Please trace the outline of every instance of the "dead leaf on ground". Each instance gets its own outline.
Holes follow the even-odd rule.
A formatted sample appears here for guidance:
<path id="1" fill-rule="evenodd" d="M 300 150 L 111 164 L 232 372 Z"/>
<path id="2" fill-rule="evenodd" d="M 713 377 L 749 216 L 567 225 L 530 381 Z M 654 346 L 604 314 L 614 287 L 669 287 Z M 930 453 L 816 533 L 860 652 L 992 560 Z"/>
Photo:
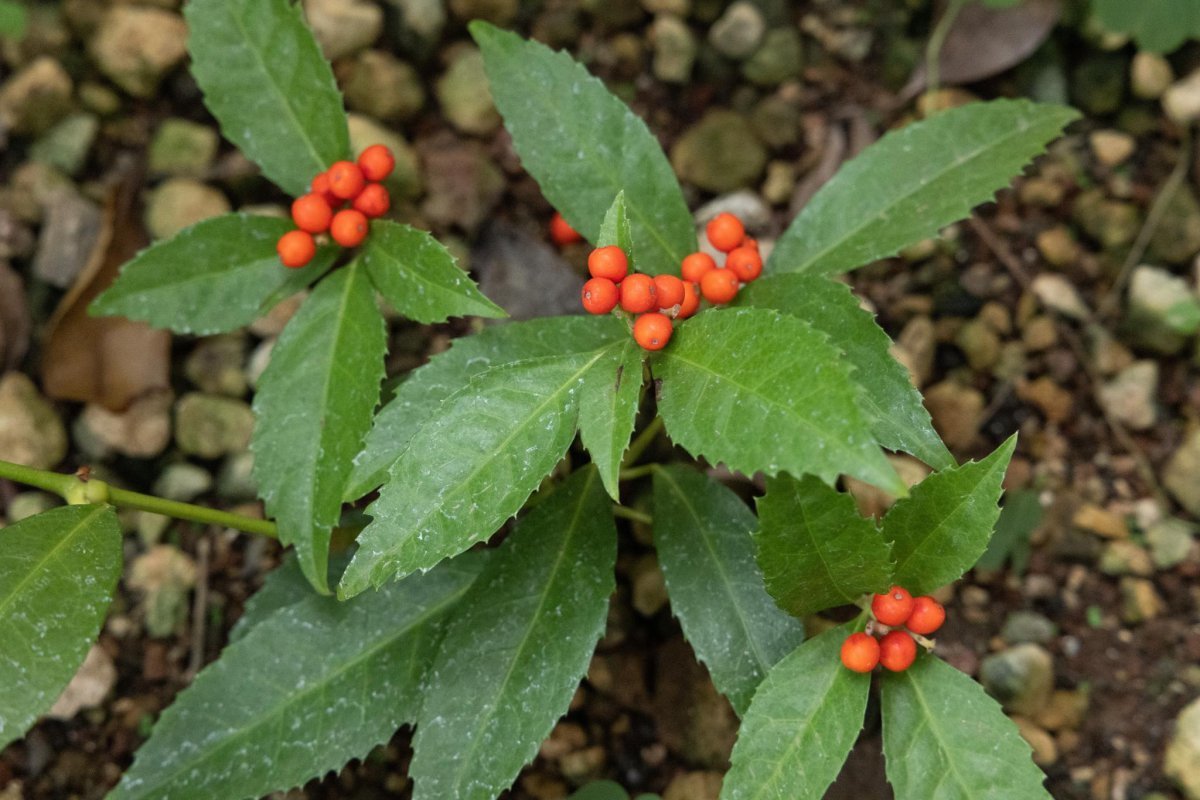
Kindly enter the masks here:
<path id="1" fill-rule="evenodd" d="M 939 83 L 946 85 L 971 83 L 1003 72 L 1019 64 L 1035 52 L 1047 38 L 1059 20 L 1062 11 L 1060 0 L 1028 0 L 1010 8 L 990 8 L 977 1 L 964 7 L 955 20 L 941 50 L 939 61 Z M 900 95 L 910 100 L 926 88 L 925 64 L 921 63 Z"/>
<path id="2" fill-rule="evenodd" d="M 0 372 L 15 367 L 25 355 L 29 344 L 31 323 L 22 278 L 6 264 L 0 262 Z"/>
<path id="3" fill-rule="evenodd" d="M 148 242 L 135 209 L 136 187 L 125 181 L 111 192 L 105 205 L 103 222 L 97 242 L 86 265 L 48 323 L 42 362 L 43 385 L 47 394 L 56 399 L 98 403 L 112 410 L 121 410 L 146 392 L 169 388 L 170 332 L 118 317 L 93 317 L 88 314 L 88 304 L 115 280 L 121 267 Z"/>

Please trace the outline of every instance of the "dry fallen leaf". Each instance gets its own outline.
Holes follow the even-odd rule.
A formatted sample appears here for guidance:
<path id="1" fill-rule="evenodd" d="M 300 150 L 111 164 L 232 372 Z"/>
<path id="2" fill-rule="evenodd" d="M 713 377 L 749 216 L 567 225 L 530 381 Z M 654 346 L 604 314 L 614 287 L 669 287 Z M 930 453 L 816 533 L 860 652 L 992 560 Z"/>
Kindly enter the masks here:
<path id="1" fill-rule="evenodd" d="M 86 265 L 48 323 L 42 362 L 43 385 L 48 396 L 58 399 L 94 402 L 113 410 L 123 409 L 146 392 L 169 388 L 169 353 L 171 337 L 169 332 L 118 317 L 91 317 L 87 305 L 117 278 L 120 267 L 146 244 L 147 239 L 135 209 L 136 187 L 126 182 L 111 191 L 105 206 L 103 225 L 95 247 Z"/>
<path id="2" fill-rule="evenodd" d="M 1061 16 L 1061 0 L 1028 0 L 1010 8 L 990 8 L 977 1 L 964 7 L 954 22 L 940 52 L 939 65 L 939 82 L 944 85 L 971 83 L 997 74 L 1013 67 L 1025 60 L 1046 40 Z M 926 85 L 925 65 L 921 63 L 900 95 L 910 99 L 923 91 Z"/>

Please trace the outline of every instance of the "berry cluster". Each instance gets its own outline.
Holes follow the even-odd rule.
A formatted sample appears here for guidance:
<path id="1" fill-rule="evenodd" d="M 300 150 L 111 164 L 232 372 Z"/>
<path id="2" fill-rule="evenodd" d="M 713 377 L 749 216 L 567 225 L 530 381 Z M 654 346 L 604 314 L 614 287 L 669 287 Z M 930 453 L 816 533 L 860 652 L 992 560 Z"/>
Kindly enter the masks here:
<path id="1" fill-rule="evenodd" d="M 608 246 L 596 249 L 588 257 L 588 267 L 591 277 L 582 287 L 582 305 L 591 314 L 607 314 L 619 306 L 623 311 L 636 315 L 633 330 L 635 341 L 646 350 L 659 350 L 667 345 L 673 330 L 673 319 L 687 319 L 699 310 L 701 297 L 714 305 L 732 302 L 742 285 L 759 278 L 763 264 L 756 240 L 746 237 L 743 223 L 731 213 L 721 213 L 708 223 L 705 234 L 713 247 L 726 254 L 725 263 L 720 266 L 708 253 L 698 252 L 686 256 L 681 263 L 681 278 L 673 275 L 650 276 L 639 273 L 630 274 L 627 254 L 618 246 Z M 551 231 L 557 242 L 565 224 L 563 220 L 557 232 L 553 221 Z"/>
<path id="2" fill-rule="evenodd" d="M 946 615 L 944 607 L 931 597 L 923 596 L 914 599 L 904 587 L 894 586 L 885 594 L 877 594 L 872 598 L 871 610 L 876 622 L 893 629 L 878 639 L 866 632 L 853 633 L 845 641 L 841 649 L 841 661 L 846 668 L 859 673 L 869 673 L 879 664 L 890 671 L 897 672 L 907 669 L 915 659 L 918 646 L 912 634 L 923 636 L 932 634 L 942 626 Z"/>
<path id="3" fill-rule="evenodd" d="M 368 234 L 368 219 L 384 216 L 390 208 L 390 196 L 381 182 L 394 170 L 395 158 L 388 147 L 377 144 L 366 148 L 355 162 L 339 161 L 313 179 L 309 192 L 296 199 L 292 204 L 291 215 L 297 229 L 288 232 L 279 239 L 276 249 L 283 264 L 291 268 L 303 267 L 311 261 L 316 252 L 317 240 L 313 237 L 326 234 L 344 248 L 358 247 Z"/>

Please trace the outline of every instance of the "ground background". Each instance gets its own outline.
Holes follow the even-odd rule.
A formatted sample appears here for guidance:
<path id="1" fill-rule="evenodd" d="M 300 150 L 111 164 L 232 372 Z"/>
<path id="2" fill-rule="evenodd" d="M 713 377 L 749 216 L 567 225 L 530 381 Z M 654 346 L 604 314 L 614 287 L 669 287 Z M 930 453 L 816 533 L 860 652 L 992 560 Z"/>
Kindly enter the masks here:
<path id="1" fill-rule="evenodd" d="M 1197 164 L 1184 127 L 1163 112 L 1197 103 L 1200 47 L 1191 43 L 1163 60 L 1094 29 L 1084 3 L 1032 0 L 997 19 L 969 9 L 948 37 L 938 104 L 1017 94 L 1073 104 L 1087 115 L 1011 191 L 938 239 L 851 276 L 924 390 L 937 427 L 960 458 L 979 457 L 1019 429 L 1003 536 L 988 565 L 946 594 L 951 616 L 937 648 L 948 661 L 983 680 L 1015 713 L 1058 798 L 1182 798 L 1162 765 L 1179 711 L 1200 693 L 1200 558 L 1193 525 L 1200 512 L 1200 418 Z M 700 220 L 720 207 L 740 213 L 766 246 L 843 161 L 915 112 L 921 59 L 936 11 L 927 0 L 815 0 L 811 2 L 683 0 L 314 0 L 304 3 L 354 112 L 352 137 L 387 140 L 401 155 L 395 216 L 431 229 L 455 249 L 489 294 L 516 317 L 575 312 L 585 249 L 554 250 L 544 235 L 551 210 L 520 165 L 492 107 L 464 21 L 482 16 L 572 51 L 642 115 L 667 147 Z M 140 333 L 129 356 L 105 363 L 94 336 L 80 331 L 74 293 L 90 291 L 139 244 L 230 208 L 278 206 L 286 200 L 219 136 L 185 68 L 184 26 L 174 0 L 65 0 L 34 5 L 27 38 L 0 46 L 0 362 L 0 457 L 68 471 L 85 464 L 119 485 L 247 511 L 255 508 L 246 444 L 252 420 L 248 398 L 287 309 L 241 334 L 200 339 Z M 68 703 L 0 755 L 0 798 L 98 798 L 115 782 L 157 715 L 197 669 L 217 656 L 245 601 L 280 557 L 272 543 L 128 513 L 127 571 L 112 613 Z M 643 531 L 628 529 L 608 633 L 569 712 L 511 793 L 513 798 L 557 798 L 597 776 L 673 798 L 715 798 L 737 722 L 680 636 Z M 339 798 L 407 797 L 407 732 L 368 759 L 288 797 Z M 830 798 L 887 798 L 876 715 Z M 394 323 L 390 372 L 413 368 L 470 325 L 422 326 Z M 11 522 L 43 508 L 52 499 L 0 481 L 0 507 Z M 855 487 L 864 510 L 881 510 L 888 500 Z M 139 395 L 131 407 L 106 409 L 122 387 Z"/>

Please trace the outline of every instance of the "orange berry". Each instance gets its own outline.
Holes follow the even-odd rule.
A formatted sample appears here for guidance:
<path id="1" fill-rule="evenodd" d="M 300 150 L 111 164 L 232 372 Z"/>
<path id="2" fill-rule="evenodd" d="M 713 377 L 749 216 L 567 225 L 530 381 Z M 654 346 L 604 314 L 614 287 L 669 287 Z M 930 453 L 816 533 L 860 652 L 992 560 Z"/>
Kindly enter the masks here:
<path id="1" fill-rule="evenodd" d="M 747 236 L 746 236 L 743 241 L 741 246 L 745 247 L 749 247 L 755 250 L 759 250 L 759 244 L 757 239 Z"/>
<path id="2" fill-rule="evenodd" d="M 635 273 L 622 280 L 620 287 L 620 307 L 628 312 L 638 314 L 651 311 L 657 308 L 657 292 L 654 281 L 650 276 L 639 273 Z"/>
<path id="3" fill-rule="evenodd" d="M 663 314 L 656 312 L 641 314 L 635 321 L 633 329 L 633 335 L 636 342 L 646 350 L 655 351 L 659 350 L 666 346 L 670 339 L 673 329 L 671 319 Z"/>
<path id="4" fill-rule="evenodd" d="M 717 267 L 715 260 L 705 252 L 696 252 L 684 257 L 681 263 L 681 272 L 683 280 L 695 283 L 699 283 L 705 273 Z"/>
<path id="5" fill-rule="evenodd" d="M 718 215 L 708 222 L 706 228 L 706 234 L 709 241 L 717 250 L 728 253 L 740 245 L 745 237 L 745 231 L 742 222 L 732 214 L 725 212 Z"/>
<path id="6" fill-rule="evenodd" d="M 706 300 L 714 304 L 728 303 L 736 297 L 739 286 L 738 277 L 732 271 L 725 269 L 714 269 L 704 274 L 700 283 L 701 292 Z"/>
<path id="7" fill-rule="evenodd" d="M 612 281 L 606 278 L 598 277 L 589 280 L 582 286 L 581 299 L 583 307 L 591 314 L 607 314 L 615 308 L 618 302 L 620 291 Z"/>
<path id="8" fill-rule="evenodd" d="M 277 243 L 277 252 L 282 263 L 288 268 L 299 268 L 308 264 L 314 256 L 316 251 L 316 244 L 311 234 L 302 230 L 292 230 L 281 236 Z"/>
<path id="9" fill-rule="evenodd" d="M 390 207 L 390 197 L 385 187 L 378 183 L 371 183 L 364 187 L 362 191 L 352 202 L 352 208 L 356 209 L 369 218 L 377 218 L 386 214 Z"/>
<path id="10" fill-rule="evenodd" d="M 576 243 L 582 242 L 583 238 L 565 219 L 557 210 L 551 218 L 549 229 L 551 239 L 556 244 L 561 247 Z"/>
<path id="11" fill-rule="evenodd" d="M 360 211 L 353 209 L 344 209 L 334 215 L 330 228 L 330 234 L 337 243 L 344 247 L 350 248 L 359 245 L 365 238 L 369 230 L 369 224 L 365 215 Z"/>
<path id="12" fill-rule="evenodd" d="M 910 593 L 901 586 L 893 586 L 888 593 L 874 595 L 871 606 L 872 613 L 880 623 L 890 626 L 901 626 L 907 621 L 913 610 L 914 602 Z"/>
<path id="13" fill-rule="evenodd" d="M 602 277 L 610 279 L 615 283 L 620 283 L 628 273 L 628 260 L 626 254 L 620 247 L 611 245 L 593 250 L 588 257 L 588 270 L 592 277 Z"/>
<path id="14" fill-rule="evenodd" d="M 899 672 L 907 669 L 915 659 L 917 651 L 917 644 L 908 632 L 900 630 L 893 630 L 884 636 L 880 642 L 879 647 L 880 654 L 879 661 L 887 669 L 893 672 Z"/>
<path id="15" fill-rule="evenodd" d="M 310 188 L 310 193 L 315 195 L 322 196 L 327 202 L 332 207 L 340 202 L 339 198 L 336 198 L 330 191 L 328 172 L 322 172 L 315 177 L 311 183 Z"/>
<path id="16" fill-rule="evenodd" d="M 329 191 L 337 198 L 343 200 L 351 200 L 361 192 L 365 184 L 365 180 L 362 170 L 354 163 L 347 161 L 338 161 L 329 168 L 328 173 Z"/>
<path id="17" fill-rule="evenodd" d="M 945 621 L 946 613 L 945 608 L 931 597 L 923 596 L 914 599 L 912 612 L 905 624 L 908 629 L 914 633 L 922 635 L 930 635 L 939 629 Z"/>
<path id="18" fill-rule="evenodd" d="M 677 319 L 686 319 L 694 315 L 699 308 L 700 302 L 700 297 L 695 283 L 688 281 L 684 281 L 684 297 L 680 304 L 678 312 L 676 316 Z"/>
<path id="19" fill-rule="evenodd" d="M 652 278 L 656 287 L 657 301 L 660 309 L 669 309 L 683 302 L 684 296 L 684 282 L 674 275 L 657 275 Z"/>
<path id="20" fill-rule="evenodd" d="M 761 256 L 757 249 L 742 245 L 730 252 L 726 260 L 725 267 L 735 273 L 741 282 L 747 283 L 751 282 L 761 275 L 763 264 Z"/>
<path id="21" fill-rule="evenodd" d="M 395 165 L 395 159 L 389 148 L 381 144 L 376 144 L 368 147 L 360 154 L 357 160 L 357 164 L 366 180 L 375 182 L 382 181 L 391 174 Z"/>
<path id="22" fill-rule="evenodd" d="M 333 212 L 327 200 L 321 194 L 312 193 L 301 196 L 292 202 L 291 213 L 293 221 L 300 230 L 315 234 L 325 232 L 329 227 Z"/>
<path id="23" fill-rule="evenodd" d="M 878 641 L 864 632 L 857 632 L 849 636 L 843 644 L 840 653 L 842 663 L 847 668 L 858 673 L 870 673 L 880 661 L 880 645 Z"/>

